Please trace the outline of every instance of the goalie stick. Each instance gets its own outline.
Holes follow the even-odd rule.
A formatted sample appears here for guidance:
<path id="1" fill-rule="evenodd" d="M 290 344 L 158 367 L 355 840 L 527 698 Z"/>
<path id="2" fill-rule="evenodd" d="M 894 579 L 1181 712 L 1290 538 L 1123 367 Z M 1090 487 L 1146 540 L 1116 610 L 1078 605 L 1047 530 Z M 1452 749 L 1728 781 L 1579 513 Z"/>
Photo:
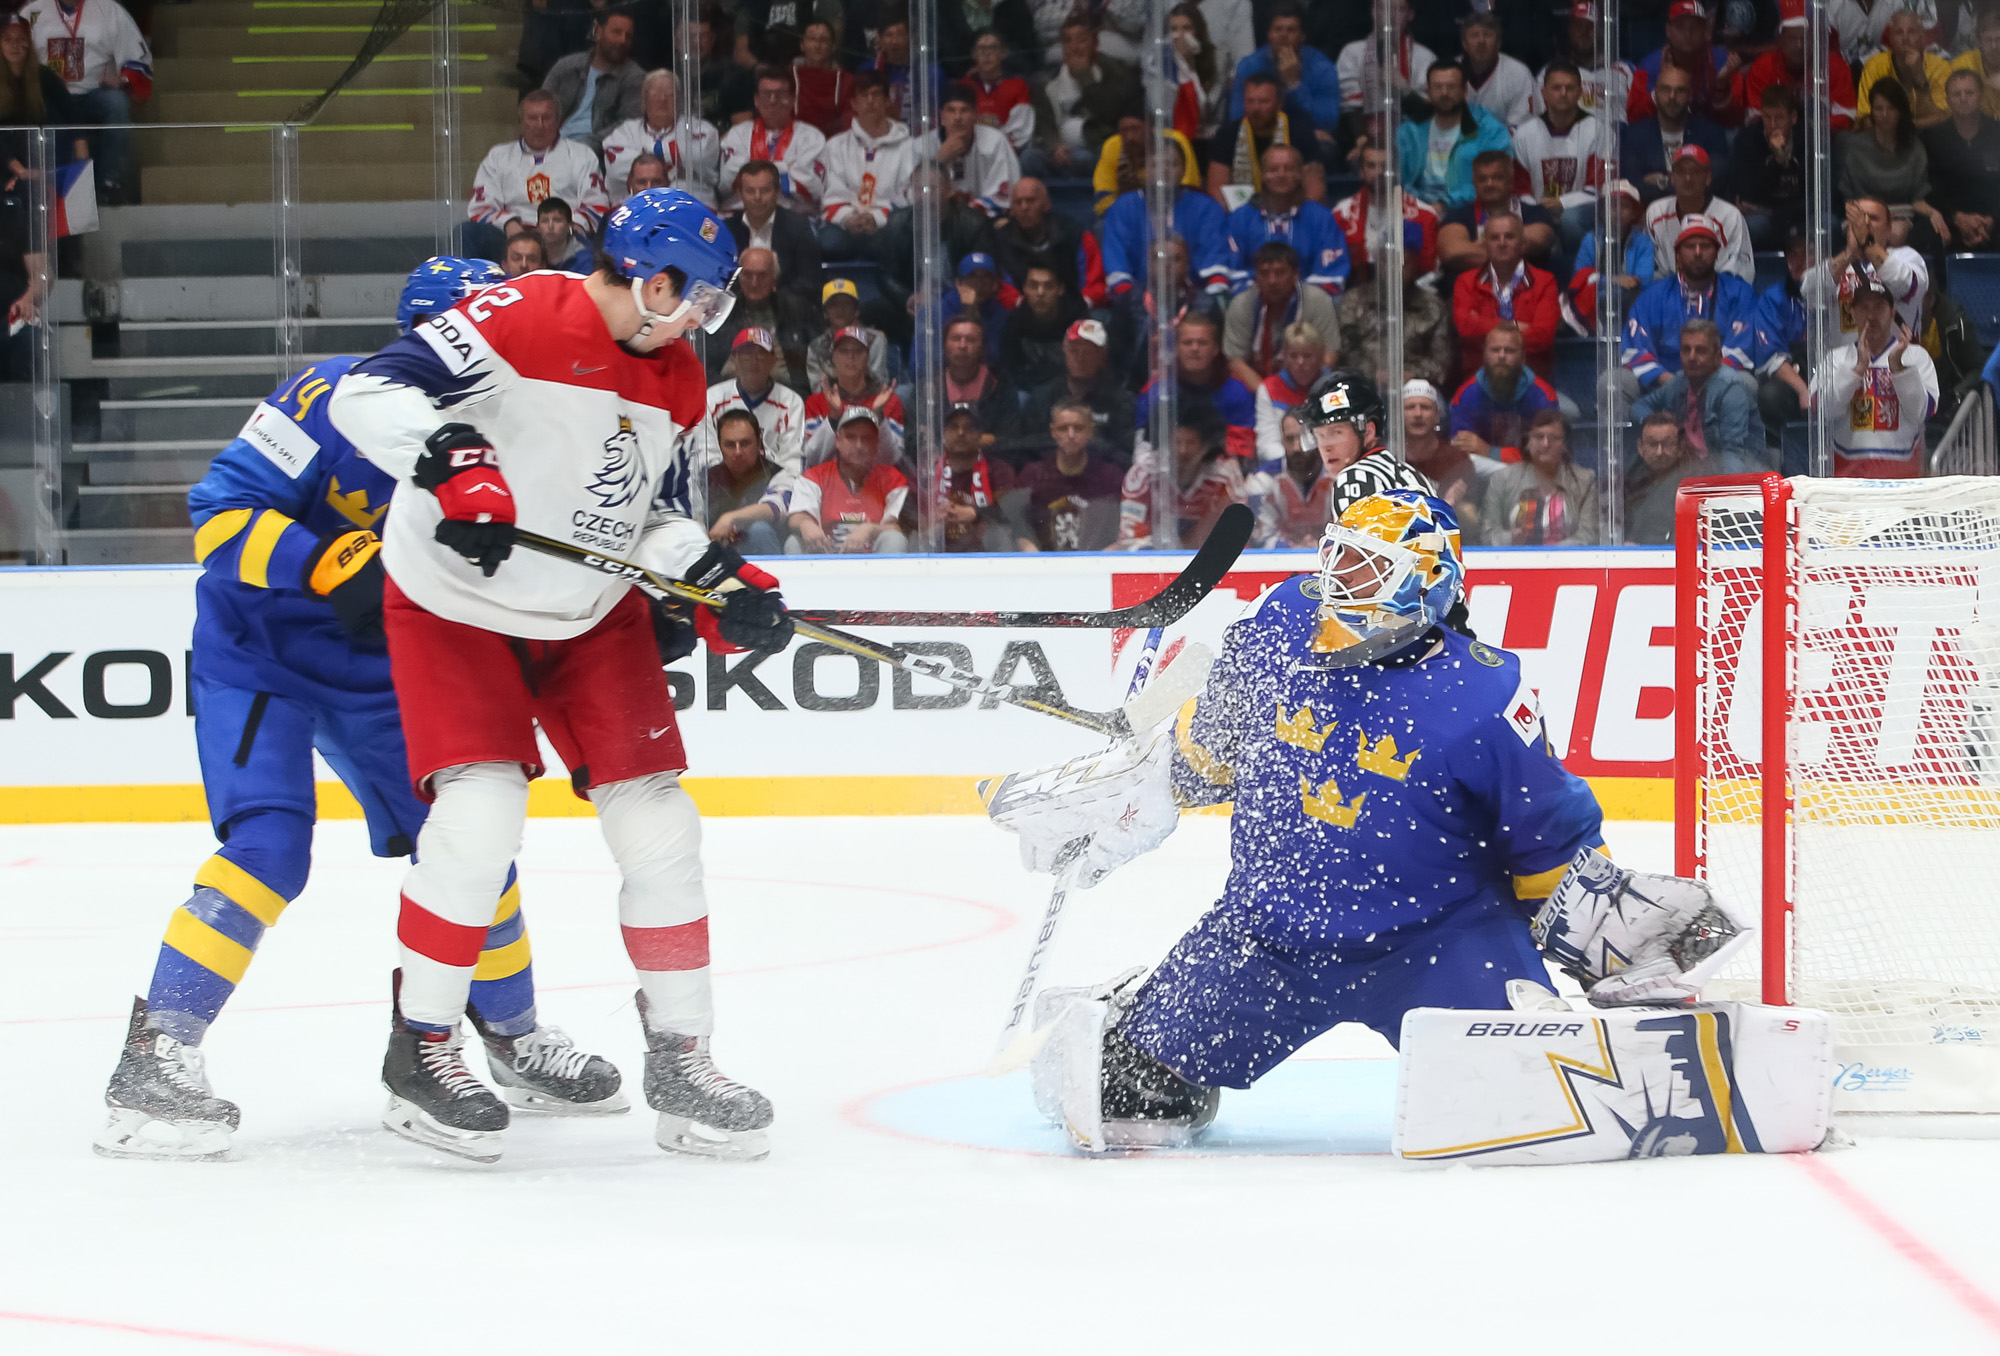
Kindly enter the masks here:
<path id="1" fill-rule="evenodd" d="M 1084 836 L 1067 844 L 1057 862 L 1052 889 L 1036 938 L 1017 988 L 1007 1021 L 997 1041 L 995 1053 L 985 1072 L 990 1076 L 1000 1076 L 1025 1067 L 1048 1038 L 1051 1028 L 1037 1028 L 1027 1020 L 1041 979 L 1043 965 L 1065 913 L 1067 898 L 1075 883 L 1077 865 L 1090 840 Z M 1127 699 L 1134 700 L 1147 688 L 1163 637 L 1164 626 L 1151 627 L 1136 659 Z M 1203 677 L 1208 665 L 1202 664 Z"/>
<path id="2" fill-rule="evenodd" d="M 921 611 L 821 610 L 793 614 L 819 624 L 936 627 L 1000 627 L 1134 630 L 1165 627 L 1181 619 L 1217 586 L 1247 545 L 1254 525 L 1254 513 L 1241 504 L 1225 507 L 1203 544 L 1179 575 L 1149 599 L 1123 608 L 1093 612 L 1021 611 L 943 612 Z"/>
<path id="3" fill-rule="evenodd" d="M 936 657 L 915 655 L 890 643 L 869 641 L 793 613 L 796 634 L 862 658 L 870 659 L 971 692 L 1069 722 L 1117 740 L 1158 723 L 1194 694 L 1190 692 L 1173 701 L 1173 693 L 1154 694 L 1152 689 L 1113 712 L 1090 711 L 1035 696 L 1036 688 L 1000 683 Z M 727 606 L 727 594 L 690 585 L 635 564 L 518 528 L 514 540 L 524 547 L 642 585 L 664 596 L 720 609 Z"/>

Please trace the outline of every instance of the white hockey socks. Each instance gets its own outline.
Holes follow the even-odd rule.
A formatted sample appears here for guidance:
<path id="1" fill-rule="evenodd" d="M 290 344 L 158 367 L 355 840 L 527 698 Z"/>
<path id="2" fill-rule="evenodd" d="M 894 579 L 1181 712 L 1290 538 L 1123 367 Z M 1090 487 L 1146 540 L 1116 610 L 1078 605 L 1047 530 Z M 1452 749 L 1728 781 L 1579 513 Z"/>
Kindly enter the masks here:
<path id="1" fill-rule="evenodd" d="M 476 965 L 512 862 L 520 850 L 527 807 L 528 782 L 517 763 L 491 762 L 456 766 L 433 774 L 435 801 L 417 840 L 417 860 L 405 877 L 398 926 L 402 968 L 401 1009 L 406 1020 L 421 1029 L 450 1030 L 465 1012 Z"/>
<path id="2" fill-rule="evenodd" d="M 709 1036 L 714 1028 L 709 966 L 708 913 L 703 886 L 700 816 L 674 773 L 660 773 L 591 789 L 604 836 L 623 877 L 620 899 L 621 930 L 646 1000 L 646 1018 L 650 1029 L 690 1036 Z"/>

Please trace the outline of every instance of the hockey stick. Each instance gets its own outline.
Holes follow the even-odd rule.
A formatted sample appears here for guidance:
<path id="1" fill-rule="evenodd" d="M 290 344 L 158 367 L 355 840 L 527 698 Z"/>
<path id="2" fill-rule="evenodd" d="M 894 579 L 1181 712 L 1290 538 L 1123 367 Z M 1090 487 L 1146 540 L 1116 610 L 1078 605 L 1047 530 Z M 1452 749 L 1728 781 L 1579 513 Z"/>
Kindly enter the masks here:
<path id="1" fill-rule="evenodd" d="M 937 657 L 915 655 L 890 643 L 870 641 L 793 614 L 797 634 L 839 650 L 939 681 L 949 686 L 1063 720 L 1117 740 L 1161 721 L 1187 698 L 1166 707 L 1164 699 L 1148 700 L 1149 693 L 1129 702 L 1121 709 L 1107 712 L 1089 711 L 1035 697 L 1035 688 L 998 683 L 972 671 L 961 669 Z M 517 528 L 515 542 L 529 549 L 637 583 L 665 596 L 721 609 L 727 606 L 727 595 L 674 580 L 639 565 Z"/>
<path id="2" fill-rule="evenodd" d="M 996 1044 L 996 1052 L 985 1072 L 990 1076 L 1001 1076 L 1026 1066 L 1047 1040 L 1050 1028 L 1038 1028 L 1026 1021 L 1040 983 L 1043 963 L 1063 918 L 1068 892 L 1074 887 L 1077 866 L 1090 841 L 1088 836 L 1068 842 L 1057 859 L 1052 891 L 1006 1022 Z M 1152 627 L 1137 657 L 1127 699 L 1136 699 L 1146 687 L 1158 655 L 1165 627 Z"/>
<path id="3" fill-rule="evenodd" d="M 1122 608 L 1096 612 L 1009 611 L 959 612 L 837 610 L 799 614 L 819 624 L 936 627 L 1006 627 L 1104 629 L 1141 629 L 1167 626 L 1183 617 L 1217 586 L 1247 545 L 1255 520 L 1249 507 L 1238 504 L 1225 508 L 1196 554 L 1178 576 L 1148 600 Z"/>

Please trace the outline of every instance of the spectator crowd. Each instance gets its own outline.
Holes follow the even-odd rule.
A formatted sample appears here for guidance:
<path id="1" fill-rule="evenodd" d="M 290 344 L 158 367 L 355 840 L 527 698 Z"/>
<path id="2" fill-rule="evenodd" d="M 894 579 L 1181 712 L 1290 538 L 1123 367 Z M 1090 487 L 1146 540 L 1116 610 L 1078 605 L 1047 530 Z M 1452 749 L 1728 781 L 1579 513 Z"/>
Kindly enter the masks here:
<path id="1" fill-rule="evenodd" d="M 518 139 L 493 147 L 478 169 L 462 245 L 508 270 L 589 269 L 593 242 L 616 203 L 649 186 L 685 187 L 724 214 L 742 257 L 737 310 L 704 348 L 712 387 L 699 439 L 712 534 L 756 552 L 909 550 L 927 494 L 947 551 L 1064 550 L 1147 546 L 1158 469 L 1178 475 L 1181 541 L 1195 542 L 1227 501 L 1257 507 L 1259 545 L 1312 545 L 1324 521 L 1325 476 L 1287 416 L 1330 369 L 1385 370 L 1379 286 L 1367 245 L 1392 163 L 1403 188 L 1403 390 L 1386 393 L 1414 466 L 1458 509 L 1469 541 L 1503 546 L 1596 543 L 1605 522 L 1591 338 L 1602 288 L 1620 291 L 1626 540 L 1667 541 L 1674 489 L 1689 476 L 1801 466 L 1805 420 L 1824 418 L 1838 475 L 1909 476 L 1983 362 L 1943 281 L 1948 255 L 2000 250 L 2000 7 L 1954 9 L 1922 0 L 1837 3 L 1830 80 L 1835 210 L 1824 260 L 1807 243 L 1804 0 L 1629 0 L 1619 9 L 1629 60 L 1600 63 L 1596 0 L 1450 0 L 1402 6 L 1403 114 L 1387 136 L 1371 107 L 1381 80 L 1368 8 L 1271 0 L 1185 0 L 1169 10 L 1177 86 L 1162 171 L 1175 190 L 1168 252 L 1182 310 L 1171 321 L 1179 417 L 1170 446 L 1154 449 L 1151 138 L 1139 65 L 1148 11 L 1134 0 L 951 0 L 938 6 L 936 64 L 917 71 L 902 0 L 738 0 L 704 6 L 688 42 L 701 61 L 697 112 L 684 117 L 665 5 L 529 3 Z M 941 202 L 943 446 L 937 473 L 921 477 L 904 444 L 916 265 L 912 202 L 928 186 Z M 1838 304 L 1835 352 L 1807 359 L 1808 311 L 1821 298 Z M 912 130 L 917 81 L 935 92 L 937 130 Z M 1615 179 L 1598 110 L 1622 103 Z M 1600 217 L 1609 211 L 1619 248 L 1601 261 Z"/>

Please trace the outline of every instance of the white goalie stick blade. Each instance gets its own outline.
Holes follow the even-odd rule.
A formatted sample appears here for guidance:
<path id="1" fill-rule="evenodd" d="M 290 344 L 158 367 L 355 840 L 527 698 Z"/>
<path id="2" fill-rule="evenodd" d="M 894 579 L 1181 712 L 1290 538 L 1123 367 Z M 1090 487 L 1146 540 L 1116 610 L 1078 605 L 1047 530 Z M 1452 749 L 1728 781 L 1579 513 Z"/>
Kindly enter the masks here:
<path id="1" fill-rule="evenodd" d="M 124 1108 L 112 1108 L 106 1124 L 93 1139 L 93 1150 L 102 1157 L 150 1160 L 223 1161 L 231 1157 L 231 1130 L 227 1125 L 213 1122 L 168 1122 L 155 1119 L 142 1111 Z"/>
<path id="2" fill-rule="evenodd" d="M 1143 690 L 1121 709 L 1135 735 L 1170 719 L 1190 700 L 1200 695 L 1216 658 L 1214 651 L 1205 644 L 1196 643 L 1186 646 L 1173 663 L 1155 675 Z"/>
<path id="3" fill-rule="evenodd" d="M 392 1094 L 381 1118 L 384 1128 L 409 1141 L 478 1163 L 494 1163 L 501 1159 L 503 1142 L 501 1132 L 456 1130 L 443 1125 L 414 1104 Z"/>

